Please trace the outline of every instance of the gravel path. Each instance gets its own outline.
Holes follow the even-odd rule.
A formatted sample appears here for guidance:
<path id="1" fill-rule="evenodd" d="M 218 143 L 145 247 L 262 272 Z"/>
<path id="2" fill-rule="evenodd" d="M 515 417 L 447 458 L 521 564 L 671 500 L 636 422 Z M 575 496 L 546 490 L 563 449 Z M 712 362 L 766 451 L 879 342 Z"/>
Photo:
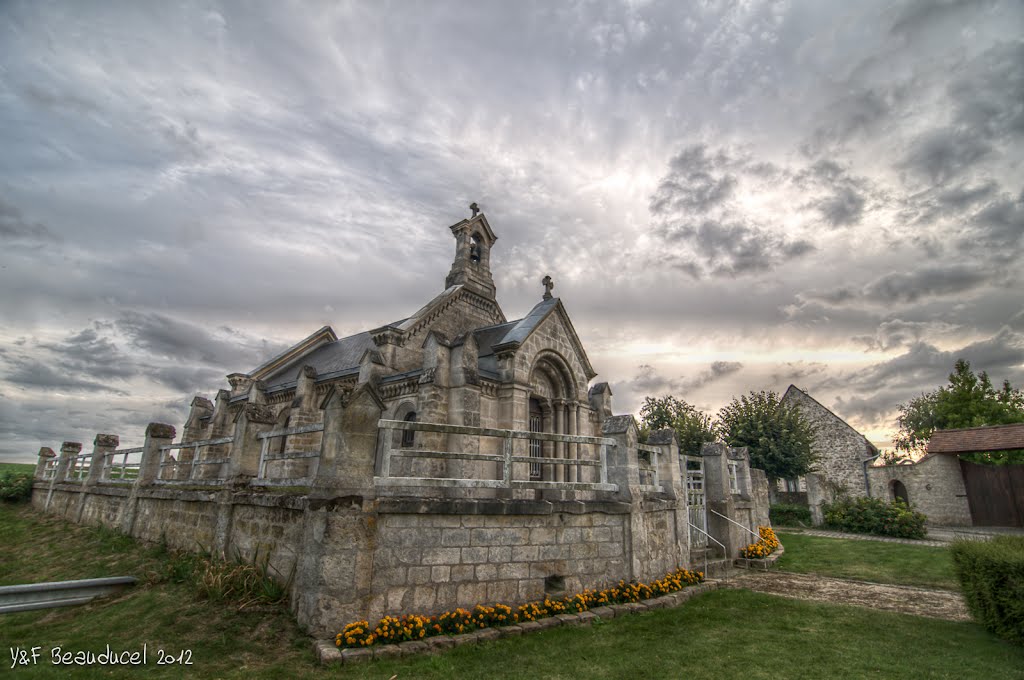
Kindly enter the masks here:
<path id="1" fill-rule="evenodd" d="M 961 595 L 950 591 L 904 586 L 880 584 L 846 580 L 819 576 L 774 571 L 766 572 L 751 570 L 729 579 L 725 584 L 730 587 L 741 588 L 798 599 L 837 603 L 955 621 L 969 621 L 970 617 Z"/>

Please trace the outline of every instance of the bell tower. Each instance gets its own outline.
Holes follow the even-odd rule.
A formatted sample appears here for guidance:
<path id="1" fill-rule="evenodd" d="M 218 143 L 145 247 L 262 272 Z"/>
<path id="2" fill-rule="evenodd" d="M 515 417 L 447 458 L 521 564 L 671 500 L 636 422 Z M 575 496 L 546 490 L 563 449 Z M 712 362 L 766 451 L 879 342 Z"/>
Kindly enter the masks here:
<path id="1" fill-rule="evenodd" d="M 455 224 L 450 227 L 456 241 L 455 258 L 445 282 L 446 288 L 461 284 L 467 289 L 491 300 L 495 300 L 496 288 L 494 284 L 490 268 L 490 251 L 497 238 L 491 229 L 484 214 L 478 209 L 476 202 L 470 205 L 472 216 Z"/>

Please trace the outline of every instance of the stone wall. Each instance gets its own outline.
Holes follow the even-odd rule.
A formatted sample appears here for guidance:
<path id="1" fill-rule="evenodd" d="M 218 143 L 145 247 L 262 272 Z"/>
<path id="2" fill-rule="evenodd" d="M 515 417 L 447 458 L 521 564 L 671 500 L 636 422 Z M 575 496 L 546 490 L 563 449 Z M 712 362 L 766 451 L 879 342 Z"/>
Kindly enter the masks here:
<path id="1" fill-rule="evenodd" d="M 972 522 L 968 501 L 958 457 L 953 455 L 930 455 L 913 464 L 869 467 L 868 471 L 873 496 L 892 501 L 895 497 L 893 490 L 894 482 L 899 481 L 904 485 L 912 508 L 927 515 L 930 524 L 954 526 L 970 526 Z"/>
<path id="2" fill-rule="evenodd" d="M 859 433 L 837 416 L 801 390 L 791 386 L 783 397 L 784 403 L 797 406 L 803 416 L 816 430 L 811 450 L 819 457 L 815 470 L 826 480 L 852 496 L 867 496 L 863 461 L 876 453 L 864 436 Z"/>

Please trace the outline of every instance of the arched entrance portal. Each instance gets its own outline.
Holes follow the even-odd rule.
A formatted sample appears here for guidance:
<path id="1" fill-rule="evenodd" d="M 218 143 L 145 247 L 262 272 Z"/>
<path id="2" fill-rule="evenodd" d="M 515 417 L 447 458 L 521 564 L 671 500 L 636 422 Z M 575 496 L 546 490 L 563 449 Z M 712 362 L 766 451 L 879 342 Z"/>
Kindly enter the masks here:
<path id="1" fill-rule="evenodd" d="M 909 507 L 910 504 L 908 492 L 904 484 L 898 480 L 894 480 L 891 485 L 891 489 L 893 500 L 901 500 Z"/>
<path id="2" fill-rule="evenodd" d="M 542 352 L 536 359 L 530 373 L 529 425 L 530 431 L 563 434 L 579 434 L 580 407 L 572 374 L 566 361 L 559 355 L 553 352 Z M 578 478 L 576 466 L 530 463 L 530 479 L 549 481 L 585 481 Z M 578 455 L 577 444 L 562 442 L 543 442 L 539 440 L 530 440 L 530 453 L 531 457 L 548 458 L 575 459 Z"/>

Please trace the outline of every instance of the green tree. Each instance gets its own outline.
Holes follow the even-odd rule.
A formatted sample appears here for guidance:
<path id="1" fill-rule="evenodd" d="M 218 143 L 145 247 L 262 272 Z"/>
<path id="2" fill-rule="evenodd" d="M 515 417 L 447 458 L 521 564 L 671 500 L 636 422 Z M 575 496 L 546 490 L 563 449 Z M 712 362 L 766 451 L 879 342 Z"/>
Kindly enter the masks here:
<path id="1" fill-rule="evenodd" d="M 974 427 L 1024 422 L 1024 394 L 1010 385 L 1009 381 L 1004 381 L 1001 389 L 995 389 L 985 371 L 975 375 L 966 359 L 958 359 L 949 378 L 949 384 L 922 395 L 899 407 L 900 414 L 897 420 L 899 431 L 892 439 L 897 450 L 916 455 L 922 455 L 934 430 Z M 963 457 L 978 462 L 998 464 L 1024 461 L 1024 453 L 1019 451 L 971 454 Z"/>
<path id="2" fill-rule="evenodd" d="M 641 438 L 645 441 L 650 432 L 661 429 L 670 428 L 675 430 L 679 440 L 680 452 L 685 455 L 700 455 L 702 443 L 716 441 L 717 437 L 710 417 L 686 402 L 670 395 L 659 399 L 647 397 L 640 411 L 641 419 Z"/>
<path id="3" fill-rule="evenodd" d="M 763 469 L 770 480 L 791 479 L 812 471 L 817 459 L 811 448 L 814 431 L 813 427 L 800 413 L 797 407 L 781 403 L 780 397 L 773 391 L 752 392 L 748 395 L 736 398 L 719 411 L 717 428 L 728 445 L 738 447 L 745 446 L 749 447 L 751 467 Z"/>

